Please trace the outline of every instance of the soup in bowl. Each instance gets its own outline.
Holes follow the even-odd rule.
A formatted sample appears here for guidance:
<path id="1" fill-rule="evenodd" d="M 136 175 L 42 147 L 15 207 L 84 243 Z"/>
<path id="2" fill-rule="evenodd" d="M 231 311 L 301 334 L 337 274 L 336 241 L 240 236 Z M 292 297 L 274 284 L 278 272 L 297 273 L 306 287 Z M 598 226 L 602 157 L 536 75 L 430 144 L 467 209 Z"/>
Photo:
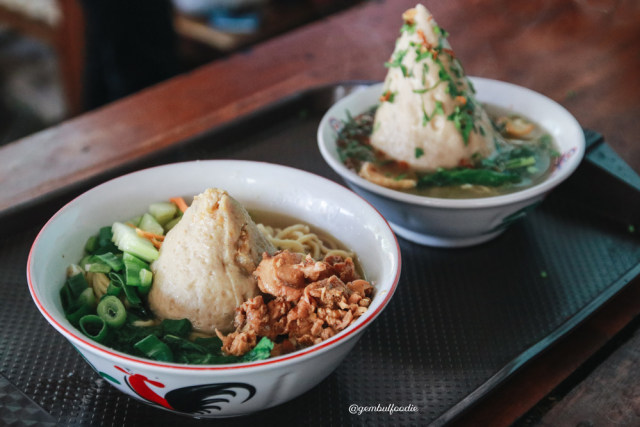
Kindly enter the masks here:
<path id="1" fill-rule="evenodd" d="M 324 115 L 319 125 L 317 137 L 320 151 L 327 164 L 342 177 L 349 187 L 372 203 L 385 217 L 399 236 L 419 244 L 441 247 L 458 247 L 474 245 L 487 241 L 497 236 L 516 220 L 523 217 L 541 201 L 548 192 L 563 181 L 576 169 L 583 157 L 585 148 L 584 134 L 576 119 L 561 105 L 545 96 L 529 89 L 505 82 L 477 77 L 468 77 L 475 89 L 478 102 L 488 105 L 488 111 L 496 111 L 498 117 L 521 117 L 538 126 L 540 135 L 548 135 L 549 146 L 548 169 L 534 181 L 529 181 L 526 186 L 519 183 L 504 186 L 503 190 L 481 186 L 454 189 L 435 186 L 427 187 L 422 191 L 413 188 L 406 190 L 384 186 L 363 177 L 346 159 L 340 148 L 340 133 L 347 123 L 379 106 L 381 97 L 384 92 L 384 83 L 376 83 L 353 92 L 335 103 Z M 469 194 L 475 191 L 481 194 Z M 396 175 L 392 180 L 399 180 Z"/>
<path id="2" fill-rule="evenodd" d="M 38 235 L 29 254 L 27 273 L 30 291 L 36 305 L 48 322 L 70 342 L 99 375 L 124 393 L 158 408 L 198 417 L 225 417 L 250 413 L 285 402 L 312 388 L 335 369 L 365 330 L 389 302 L 400 276 L 400 255 L 397 242 L 386 221 L 370 204 L 340 185 L 304 171 L 267 163 L 216 160 L 181 163 L 146 169 L 107 182 L 77 197 L 52 217 Z M 240 319 L 256 319 L 261 305 L 266 312 L 274 306 L 281 308 L 281 321 L 255 328 Z M 272 277 L 281 277 L 282 258 L 293 260 L 284 266 L 298 273 L 297 281 L 271 282 Z M 341 292 L 342 308 L 331 307 L 321 296 Z M 342 321 L 332 323 L 325 314 L 340 309 Z M 283 328 L 276 333 L 264 332 L 278 323 Z"/>
<path id="3" fill-rule="evenodd" d="M 540 94 L 511 84 L 466 76 L 463 66 L 448 41 L 448 33 L 439 25 L 426 7 L 419 4 L 402 14 L 400 32 L 389 60 L 384 65 L 388 70 L 384 81 L 339 100 L 323 117 L 318 130 L 318 141 L 321 153 L 330 166 L 343 177 L 349 186 L 372 202 L 388 218 L 397 234 L 418 243 L 437 246 L 466 246 L 483 242 L 497 236 L 509 224 L 535 206 L 550 189 L 568 176 L 577 166 L 584 152 L 584 135 L 574 118 L 561 106 Z"/>

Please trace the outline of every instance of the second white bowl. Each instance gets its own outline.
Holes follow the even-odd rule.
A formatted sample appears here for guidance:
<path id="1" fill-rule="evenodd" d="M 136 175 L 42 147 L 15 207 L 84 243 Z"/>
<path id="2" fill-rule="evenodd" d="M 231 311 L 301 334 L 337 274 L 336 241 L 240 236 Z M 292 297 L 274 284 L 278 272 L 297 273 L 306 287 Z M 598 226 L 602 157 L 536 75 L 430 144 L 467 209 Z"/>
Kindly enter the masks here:
<path id="1" fill-rule="evenodd" d="M 474 245 L 490 240 L 505 230 L 513 221 L 522 217 L 540 202 L 548 192 L 563 181 L 576 169 L 584 155 L 585 145 L 584 133 L 576 119 L 562 106 L 543 95 L 526 88 L 504 82 L 482 78 L 472 77 L 471 80 L 477 91 L 477 98 L 480 102 L 493 104 L 530 118 L 545 128 L 553 137 L 561 154 L 557 167 L 547 179 L 535 186 L 514 193 L 492 197 L 468 199 L 449 199 L 428 197 L 405 193 L 380 186 L 362 178 L 343 164 L 339 157 L 336 145 L 337 134 L 348 114 L 355 116 L 378 104 L 384 83 L 375 84 L 350 94 L 333 105 L 322 118 L 317 135 L 320 152 L 331 168 L 341 176 L 350 188 L 371 202 L 387 219 L 396 233 L 402 237 L 419 244 L 441 247 L 458 247 Z"/>

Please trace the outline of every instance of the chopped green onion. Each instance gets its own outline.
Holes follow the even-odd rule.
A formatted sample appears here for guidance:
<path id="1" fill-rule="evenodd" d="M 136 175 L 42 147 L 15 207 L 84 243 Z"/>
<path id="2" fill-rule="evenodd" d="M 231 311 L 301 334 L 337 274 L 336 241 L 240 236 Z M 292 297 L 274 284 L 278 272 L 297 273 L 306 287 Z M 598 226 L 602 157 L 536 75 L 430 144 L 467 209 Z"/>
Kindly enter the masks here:
<path id="1" fill-rule="evenodd" d="M 118 296 L 122 292 L 124 285 L 124 279 L 122 275 L 114 272 L 110 272 L 108 276 L 110 280 L 110 283 L 107 289 L 107 295 L 111 295 Z"/>
<path id="2" fill-rule="evenodd" d="M 92 288 L 87 288 L 80 294 L 76 301 L 76 304 L 83 305 L 87 305 L 87 306 L 92 308 L 96 306 L 96 298 L 94 292 Z"/>
<path id="3" fill-rule="evenodd" d="M 104 297 L 99 303 L 96 310 L 99 317 L 103 319 L 106 324 L 114 328 L 119 328 L 125 323 L 127 316 L 126 310 L 122 302 L 116 296 L 108 295 Z"/>
<path id="4" fill-rule="evenodd" d="M 107 325 L 103 319 L 99 316 L 90 314 L 82 317 L 79 321 L 79 326 L 82 332 L 87 336 L 95 341 L 99 342 L 103 342 L 106 338 L 108 334 L 108 329 Z"/>
<path id="5" fill-rule="evenodd" d="M 74 300 L 69 287 L 66 283 L 61 289 L 60 292 L 60 298 L 63 310 L 66 313 L 72 305 Z"/>
<path id="6" fill-rule="evenodd" d="M 140 270 L 139 275 L 140 282 L 139 291 L 140 293 L 145 294 L 149 292 L 151 288 L 153 279 L 153 274 L 149 269 L 144 268 Z"/>
<path id="7" fill-rule="evenodd" d="M 125 284 L 123 287 L 127 301 L 131 304 L 135 306 L 137 306 L 141 304 L 141 300 L 138 294 L 136 286 L 130 286 Z"/>
<path id="8" fill-rule="evenodd" d="M 79 263 L 80 266 L 84 266 L 91 263 L 91 258 L 92 260 L 93 255 L 89 254 L 82 258 Z"/>
<path id="9" fill-rule="evenodd" d="M 101 227 L 98 234 L 98 246 L 102 247 L 107 246 L 112 242 L 112 236 L 113 238 L 111 227 L 107 226 L 103 227 Z"/>
<path id="10" fill-rule="evenodd" d="M 95 255 L 91 258 L 109 266 L 113 270 L 117 272 L 121 271 L 124 266 L 122 258 L 115 255 L 111 252 L 106 252 L 106 253 Z"/>
<path id="11" fill-rule="evenodd" d="M 126 285 L 131 286 L 142 286 L 142 275 L 147 280 L 146 274 L 140 272 L 143 270 L 148 270 L 149 264 L 142 260 L 130 254 L 125 252 L 123 256 L 123 260 L 125 269 L 125 281 Z"/>
<path id="12" fill-rule="evenodd" d="M 97 238 L 97 248 L 89 253 L 95 254 L 99 254 L 109 252 L 113 252 L 117 251 L 117 247 L 112 243 L 112 237 L 111 227 L 108 226 L 100 228 Z"/>
<path id="13" fill-rule="evenodd" d="M 65 316 L 70 323 L 77 326 L 81 318 L 86 315 L 91 314 L 93 308 L 87 305 L 82 304 L 78 305 L 79 304 L 74 304 L 65 312 Z"/>
<path id="14" fill-rule="evenodd" d="M 140 276 L 140 271 L 143 269 L 137 264 L 133 263 L 129 263 L 125 262 L 125 279 L 126 285 L 131 286 L 136 286 L 136 287 L 141 285 Z"/>
<path id="15" fill-rule="evenodd" d="M 125 264 L 128 263 L 136 264 L 142 268 L 147 268 L 149 267 L 149 263 L 127 252 L 125 252 L 122 259 Z"/>
<path id="16" fill-rule="evenodd" d="M 93 236 L 89 237 L 85 245 L 85 251 L 88 253 L 92 253 L 96 250 L 98 249 L 98 237 L 96 236 Z"/>
<path id="17" fill-rule="evenodd" d="M 79 273 L 72 276 L 67 279 L 67 284 L 73 298 L 77 298 L 83 291 L 89 287 L 89 285 L 82 273 Z"/>
<path id="18" fill-rule="evenodd" d="M 122 273 L 109 272 L 108 276 L 110 280 L 115 286 L 120 287 L 124 286 L 124 278 L 122 274 Z"/>
<path id="19" fill-rule="evenodd" d="M 120 295 L 123 289 L 122 287 L 116 284 L 112 281 L 111 281 L 108 286 L 106 291 L 106 295 L 109 295 L 116 296 Z"/>
<path id="20" fill-rule="evenodd" d="M 84 265 L 85 270 L 89 272 L 98 273 L 108 273 L 111 271 L 111 267 L 108 265 L 100 262 L 97 262 L 93 263 Z"/>

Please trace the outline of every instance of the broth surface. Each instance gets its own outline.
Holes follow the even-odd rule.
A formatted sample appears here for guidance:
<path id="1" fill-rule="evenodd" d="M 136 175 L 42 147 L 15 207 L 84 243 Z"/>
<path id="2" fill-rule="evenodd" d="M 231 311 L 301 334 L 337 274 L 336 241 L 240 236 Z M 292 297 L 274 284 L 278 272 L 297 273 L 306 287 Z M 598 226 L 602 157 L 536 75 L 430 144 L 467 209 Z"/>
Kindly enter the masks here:
<path id="1" fill-rule="evenodd" d="M 338 151 L 342 160 L 346 166 L 358 172 L 366 161 L 375 165 L 376 171 L 393 180 L 414 179 L 418 184 L 413 188 L 399 190 L 407 193 L 430 197 L 459 199 L 489 197 L 512 193 L 534 186 L 543 181 L 553 172 L 558 154 L 553 138 L 542 126 L 530 119 L 506 109 L 490 104 L 483 104 L 497 132 L 494 144 L 496 148 L 495 153 L 485 159 L 470 159 L 468 163 L 452 169 L 441 169 L 434 173 L 422 173 L 411 170 L 404 162 L 399 162 L 389 158 L 382 152 L 371 146 L 369 139 L 372 132 L 376 107 L 345 122 L 338 136 Z"/>

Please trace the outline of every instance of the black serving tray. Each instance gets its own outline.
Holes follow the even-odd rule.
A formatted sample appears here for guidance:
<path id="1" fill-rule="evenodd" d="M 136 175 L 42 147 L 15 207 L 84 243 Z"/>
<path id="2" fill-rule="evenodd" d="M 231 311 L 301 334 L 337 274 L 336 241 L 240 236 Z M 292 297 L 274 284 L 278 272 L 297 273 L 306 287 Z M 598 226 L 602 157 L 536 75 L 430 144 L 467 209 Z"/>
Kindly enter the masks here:
<path id="1" fill-rule="evenodd" d="M 227 425 L 441 425 L 453 420 L 533 358 L 583 320 L 640 274 L 640 223 L 640 178 L 611 150 L 597 133 L 585 131 L 589 145 L 587 157 L 576 173 L 549 196 L 539 208 L 492 241 L 472 248 L 442 249 L 423 247 L 400 239 L 403 272 L 393 300 L 335 372 L 314 389 L 283 405 L 246 417 L 218 420 L 214 424 Z M 98 425 L 196 425 L 205 423 L 147 406 L 113 389 L 88 366 L 74 348 L 43 319 L 30 298 L 25 277 L 26 262 L 30 245 L 49 214 L 84 188 L 75 186 L 61 196 L 37 207 L 37 212 L 22 212 L 0 224 L 0 384 L 0 424 Z M 335 100 L 358 87 L 358 83 L 343 83 L 301 93 L 137 163 L 112 171 L 111 175 L 158 164 L 197 159 L 240 159 L 265 161 L 293 166 L 342 182 L 323 161 L 316 146 L 316 131 L 321 116 Z M 349 405 L 378 406 L 417 407 L 413 412 L 350 414 Z"/>

